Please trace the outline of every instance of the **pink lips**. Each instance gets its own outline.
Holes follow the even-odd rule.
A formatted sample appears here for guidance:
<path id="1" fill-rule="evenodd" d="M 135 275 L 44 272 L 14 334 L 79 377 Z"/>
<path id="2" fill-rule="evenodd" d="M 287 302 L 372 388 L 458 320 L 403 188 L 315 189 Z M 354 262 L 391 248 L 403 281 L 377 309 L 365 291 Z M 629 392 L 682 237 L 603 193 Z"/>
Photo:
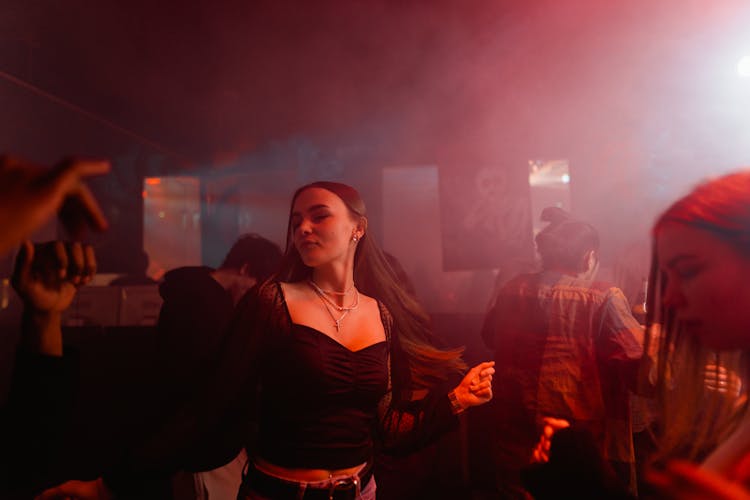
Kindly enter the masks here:
<path id="1" fill-rule="evenodd" d="M 314 241 L 308 240 L 301 242 L 297 246 L 301 249 L 307 249 L 311 248 L 319 246 L 318 245 L 318 243 Z"/>

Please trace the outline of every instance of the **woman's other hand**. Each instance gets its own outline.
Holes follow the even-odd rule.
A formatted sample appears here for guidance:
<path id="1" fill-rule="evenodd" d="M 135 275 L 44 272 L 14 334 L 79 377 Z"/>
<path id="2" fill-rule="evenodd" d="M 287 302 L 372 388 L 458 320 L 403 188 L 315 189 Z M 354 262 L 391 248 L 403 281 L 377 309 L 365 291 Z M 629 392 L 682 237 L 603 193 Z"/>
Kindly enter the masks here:
<path id="1" fill-rule="evenodd" d="M 495 372 L 494 365 L 494 361 L 481 363 L 470 369 L 461 382 L 452 392 L 456 401 L 463 410 L 473 406 L 477 406 L 486 403 L 492 399 L 492 379 Z"/>

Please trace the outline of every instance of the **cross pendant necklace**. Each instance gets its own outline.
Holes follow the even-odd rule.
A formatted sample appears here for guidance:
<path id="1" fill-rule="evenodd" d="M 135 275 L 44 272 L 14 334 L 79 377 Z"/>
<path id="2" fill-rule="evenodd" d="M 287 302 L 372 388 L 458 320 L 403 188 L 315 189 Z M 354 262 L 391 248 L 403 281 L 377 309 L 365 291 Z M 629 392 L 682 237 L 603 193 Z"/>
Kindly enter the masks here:
<path id="1" fill-rule="evenodd" d="M 348 315 L 348 313 L 352 310 L 356 309 L 358 305 L 358 294 L 356 304 L 352 307 L 335 307 L 344 313 L 337 319 L 332 309 L 332 306 L 322 290 L 320 290 L 311 280 L 309 282 L 315 293 L 320 299 L 329 315 L 334 322 L 334 324 L 337 333 L 340 333 L 342 320 Z"/>
<path id="2" fill-rule="evenodd" d="M 334 325 L 336 329 L 337 333 L 339 333 L 341 328 L 341 323 L 346 315 L 347 315 L 349 311 L 344 311 L 344 312 L 337 320 L 330 308 L 326 305 L 326 309 L 331 317 L 334 321 Z"/>

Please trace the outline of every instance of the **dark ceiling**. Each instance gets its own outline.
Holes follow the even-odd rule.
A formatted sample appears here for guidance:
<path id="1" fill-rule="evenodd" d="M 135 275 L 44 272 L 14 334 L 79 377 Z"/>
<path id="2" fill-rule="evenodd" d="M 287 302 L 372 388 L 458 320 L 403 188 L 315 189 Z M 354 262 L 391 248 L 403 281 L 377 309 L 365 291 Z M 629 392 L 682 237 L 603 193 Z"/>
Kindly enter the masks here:
<path id="1" fill-rule="evenodd" d="M 706 60 L 707 52 L 744 29 L 747 8 L 742 1 L 658 0 L 652 2 L 576 0 L 498 1 L 403 0 L 247 1 L 243 0 L 160 2 L 140 0 L 67 0 L 17 3 L 0 17 L 0 71 L 192 159 L 209 159 L 222 152 L 253 149 L 270 141 L 301 134 L 315 137 L 361 133 L 386 133 L 373 124 L 382 124 L 394 138 L 410 130 L 410 140 L 450 141 L 467 129 L 474 138 L 500 141 L 507 127 L 535 130 L 540 136 L 563 123 L 580 120 L 574 128 L 585 136 L 609 121 L 663 123 L 671 120 L 669 106 L 697 106 L 694 96 L 702 77 L 689 72 L 715 63 Z M 545 148 L 553 151 L 571 137 L 563 130 Z"/>
<path id="2" fill-rule="evenodd" d="M 497 165 L 524 174 L 528 159 L 570 159 L 576 211 L 598 226 L 611 228 L 613 246 L 633 233 L 642 236 L 657 210 L 699 179 L 750 162 L 750 80 L 738 78 L 735 68 L 739 57 L 750 54 L 750 3 L 746 0 L 188 0 L 177 2 L 135 0 L 6 0 L 0 9 L 0 110 L 0 151 L 12 151 L 45 164 L 71 152 L 113 158 L 115 169 L 98 190 L 121 214 L 108 213 L 122 234 L 109 233 L 110 242 L 139 241 L 141 218 L 136 216 L 143 175 L 183 174 L 185 166 L 207 176 L 273 170 L 292 173 L 284 185 L 321 178 L 340 179 L 374 191 L 383 166 L 438 165 L 442 172 L 480 165 Z"/>
<path id="3" fill-rule="evenodd" d="M 70 1 L 21 3 L 4 20 L 2 39 L 6 47 L 1 69 L 36 86 L 167 147 L 188 155 L 205 155 L 228 148 L 249 146 L 300 132 L 326 133 L 354 124 L 367 115 L 398 106 L 404 88 L 417 86 L 437 54 L 451 48 L 451 44 L 475 37 L 489 37 L 488 31 L 505 12 L 504 2 L 484 2 L 468 8 L 447 2 L 281 1 L 228 0 L 217 2 L 191 0 L 179 2 L 74 0 Z"/>

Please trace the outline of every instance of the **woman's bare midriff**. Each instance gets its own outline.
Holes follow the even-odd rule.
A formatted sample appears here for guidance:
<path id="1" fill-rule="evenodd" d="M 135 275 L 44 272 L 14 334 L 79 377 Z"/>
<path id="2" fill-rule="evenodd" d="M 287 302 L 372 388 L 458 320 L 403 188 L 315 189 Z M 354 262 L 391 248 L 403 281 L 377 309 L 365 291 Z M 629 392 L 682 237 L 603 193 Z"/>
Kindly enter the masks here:
<path id="1" fill-rule="evenodd" d="M 356 473 L 363 469 L 366 463 L 361 464 L 350 468 L 329 470 L 325 469 L 309 469 L 287 468 L 276 465 L 268 462 L 256 456 L 252 461 L 257 469 L 261 471 L 272 475 L 297 481 L 313 482 L 326 480 L 333 476 L 344 475 L 351 475 Z"/>

